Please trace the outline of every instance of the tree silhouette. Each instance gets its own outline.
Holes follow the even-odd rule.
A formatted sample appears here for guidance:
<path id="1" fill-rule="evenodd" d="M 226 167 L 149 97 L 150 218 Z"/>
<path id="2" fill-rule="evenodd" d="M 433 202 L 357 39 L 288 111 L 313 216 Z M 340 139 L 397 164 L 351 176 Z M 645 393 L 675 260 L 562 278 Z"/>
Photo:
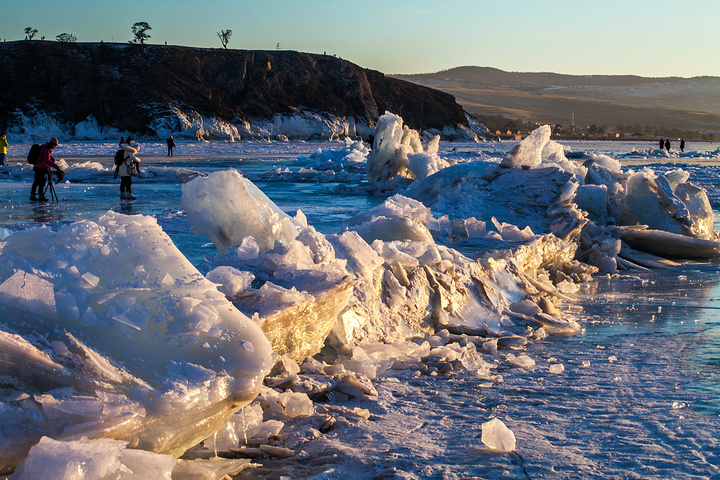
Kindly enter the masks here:
<path id="1" fill-rule="evenodd" d="M 227 45 L 232 34 L 232 30 L 228 29 L 229 30 L 222 30 L 219 32 L 217 32 L 217 35 L 220 39 L 223 48 L 227 49 Z"/>
<path id="2" fill-rule="evenodd" d="M 59 42 L 77 42 L 77 38 L 74 34 L 62 33 L 56 36 L 56 40 Z"/>
<path id="3" fill-rule="evenodd" d="M 32 40 L 34 36 L 38 33 L 38 30 L 31 27 L 26 27 L 24 31 L 25 33 L 25 39 L 28 40 Z"/>
<path id="4" fill-rule="evenodd" d="M 152 29 L 147 22 L 136 22 L 132 27 L 132 32 L 134 36 L 133 43 L 137 43 L 144 44 L 145 40 L 146 40 L 152 37 L 145 32 Z"/>

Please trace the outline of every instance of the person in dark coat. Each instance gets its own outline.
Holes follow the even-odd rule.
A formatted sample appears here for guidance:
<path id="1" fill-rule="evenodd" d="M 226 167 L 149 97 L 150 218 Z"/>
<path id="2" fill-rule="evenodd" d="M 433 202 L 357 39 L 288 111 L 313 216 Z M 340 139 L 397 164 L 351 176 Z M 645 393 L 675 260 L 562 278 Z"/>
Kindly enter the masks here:
<path id="1" fill-rule="evenodd" d="M 175 144 L 173 136 L 171 136 L 166 139 L 168 150 L 168 156 L 173 156 L 173 149 L 175 146 Z"/>
<path id="2" fill-rule="evenodd" d="M 119 146 L 123 151 L 123 161 L 118 168 L 118 174 L 121 180 L 120 187 L 121 194 L 120 198 L 123 200 L 134 200 L 137 198 L 132 195 L 132 177 L 137 175 L 141 161 L 135 154 L 139 151 L 139 146 L 135 141 L 133 136 L 129 136 L 127 142 Z"/>
<path id="3" fill-rule="evenodd" d="M 669 153 L 671 146 L 669 139 L 666 139 L 665 142 L 665 148 Z"/>
<path id="4" fill-rule="evenodd" d="M 59 143 L 58 138 L 54 137 L 41 146 L 39 156 L 36 163 L 33 168 L 34 174 L 34 180 L 31 191 L 30 201 L 36 201 L 45 202 L 49 200 L 44 195 L 44 190 L 46 183 L 47 177 L 50 173 L 52 168 L 60 170 L 60 167 L 56 164 L 52 155 L 52 151 Z"/>
<path id="5" fill-rule="evenodd" d="M 664 140 L 662 137 L 659 142 L 659 147 L 661 150 L 664 149 Z"/>
<path id="6" fill-rule="evenodd" d="M 680 148 L 681 152 L 684 152 L 685 144 L 685 143 L 684 139 L 681 139 L 680 144 Z"/>

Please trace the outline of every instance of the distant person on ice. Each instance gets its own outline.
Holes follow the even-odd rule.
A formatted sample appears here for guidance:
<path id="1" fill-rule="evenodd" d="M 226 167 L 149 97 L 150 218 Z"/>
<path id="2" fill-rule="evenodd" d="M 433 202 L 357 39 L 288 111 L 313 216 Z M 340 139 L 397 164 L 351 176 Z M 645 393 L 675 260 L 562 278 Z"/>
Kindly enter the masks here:
<path id="1" fill-rule="evenodd" d="M 659 142 L 659 147 L 662 151 L 663 150 L 665 145 L 664 143 L 664 139 L 662 137 Z"/>
<path id="2" fill-rule="evenodd" d="M 669 139 L 666 139 L 665 142 L 665 148 L 669 153 L 671 146 Z"/>
<path id="3" fill-rule="evenodd" d="M 120 145 L 120 147 L 124 152 L 124 160 L 118 167 L 118 174 L 121 178 L 120 189 L 121 194 L 120 198 L 124 200 L 134 200 L 137 198 L 132 195 L 131 189 L 132 183 L 132 177 L 137 175 L 141 161 L 135 154 L 139 151 L 139 146 L 135 141 L 133 136 L 129 136 L 127 142 Z"/>
<path id="4" fill-rule="evenodd" d="M 33 169 L 34 173 L 34 181 L 32 185 L 31 192 L 30 201 L 36 201 L 45 202 L 49 200 L 44 195 L 44 190 L 46 183 L 46 178 L 49 174 L 52 167 L 60 171 L 60 167 L 56 164 L 52 155 L 52 151 L 59 143 L 57 138 L 53 137 L 46 143 L 41 145 L 39 155 Z"/>
<path id="5" fill-rule="evenodd" d="M 173 149 L 175 146 L 175 144 L 173 136 L 169 136 L 167 139 L 168 156 L 173 156 Z"/>
<path id="6" fill-rule="evenodd" d="M 5 164 L 5 159 L 7 152 L 8 143 L 6 138 L 6 134 L 3 132 L 0 136 L 0 166 L 4 166 Z"/>
<path id="7" fill-rule="evenodd" d="M 682 153 L 683 151 L 684 153 L 685 143 L 684 139 L 681 139 L 680 143 L 680 147 L 679 147 Z"/>

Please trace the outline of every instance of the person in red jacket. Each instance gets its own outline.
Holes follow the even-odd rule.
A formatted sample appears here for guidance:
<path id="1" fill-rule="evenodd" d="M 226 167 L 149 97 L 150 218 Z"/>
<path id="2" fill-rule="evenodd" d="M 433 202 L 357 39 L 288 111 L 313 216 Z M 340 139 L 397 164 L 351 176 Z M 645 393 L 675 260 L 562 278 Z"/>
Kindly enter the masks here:
<path id="1" fill-rule="evenodd" d="M 40 151 L 38 159 L 33 169 L 34 173 L 34 182 L 31 191 L 30 201 L 38 201 L 45 202 L 49 200 L 44 195 L 44 189 L 46 182 L 46 178 L 50 173 L 52 168 L 59 170 L 61 169 L 55 162 L 52 156 L 52 151 L 59 143 L 57 138 L 53 137 L 46 143 L 42 145 Z"/>

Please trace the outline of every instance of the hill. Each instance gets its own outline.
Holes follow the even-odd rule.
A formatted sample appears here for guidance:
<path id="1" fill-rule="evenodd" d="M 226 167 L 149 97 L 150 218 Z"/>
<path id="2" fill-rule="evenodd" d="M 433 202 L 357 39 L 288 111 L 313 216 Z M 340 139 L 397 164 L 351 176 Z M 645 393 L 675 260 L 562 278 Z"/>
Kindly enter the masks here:
<path id="1" fill-rule="evenodd" d="M 189 47 L 101 43 L 66 43 L 47 41 L 0 42 L 0 55 L 3 59 L 3 82 L 0 91 L 0 127 L 19 134 L 31 122 L 44 117 L 70 136 L 95 123 L 99 131 L 124 131 L 161 136 L 170 132 L 189 132 L 203 138 L 241 133 L 262 136 L 287 136 L 367 134 L 379 116 L 387 110 L 401 115 L 411 128 L 447 134 L 472 135 L 467 116 L 451 95 L 384 75 L 332 56 L 286 51 L 255 51 L 193 48 Z"/>
<path id="2" fill-rule="evenodd" d="M 574 117 L 575 125 L 581 126 L 594 125 L 615 127 L 619 124 L 662 130 L 676 129 L 681 130 L 720 132 L 720 77 L 681 78 L 677 77 L 653 78 L 635 76 L 567 75 L 552 73 L 526 73 L 508 72 L 493 68 L 466 66 L 430 74 L 393 76 L 452 94 L 468 113 L 476 115 L 500 115 L 514 119 L 570 126 Z"/>

